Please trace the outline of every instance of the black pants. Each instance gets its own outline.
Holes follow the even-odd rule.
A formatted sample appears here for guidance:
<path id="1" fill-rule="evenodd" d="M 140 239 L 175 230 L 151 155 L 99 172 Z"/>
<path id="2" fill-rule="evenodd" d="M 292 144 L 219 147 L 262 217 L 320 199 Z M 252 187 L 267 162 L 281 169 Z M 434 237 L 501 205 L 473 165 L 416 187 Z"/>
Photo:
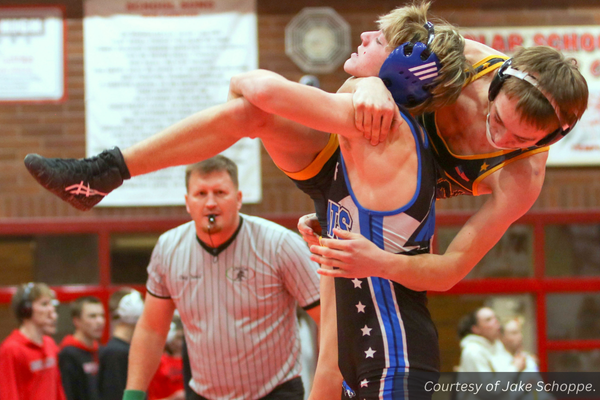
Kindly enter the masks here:
<path id="1" fill-rule="evenodd" d="M 259 399 L 260 400 L 303 400 L 304 396 L 304 390 L 302 381 L 300 377 L 296 377 L 278 386 L 269 394 Z M 189 391 L 192 393 L 186 393 L 186 400 L 210 400 L 199 395 L 192 391 Z"/>

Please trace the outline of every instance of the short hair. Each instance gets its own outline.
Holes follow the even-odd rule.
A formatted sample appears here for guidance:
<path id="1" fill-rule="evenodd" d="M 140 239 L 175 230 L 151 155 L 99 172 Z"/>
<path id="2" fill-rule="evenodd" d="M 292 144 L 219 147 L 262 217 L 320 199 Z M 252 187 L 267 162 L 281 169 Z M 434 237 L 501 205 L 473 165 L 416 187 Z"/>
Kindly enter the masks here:
<path id="1" fill-rule="evenodd" d="M 501 323 L 501 329 L 503 333 L 505 326 L 512 322 L 516 322 L 520 330 L 521 329 L 522 329 L 525 322 L 525 318 L 522 316 L 514 316 L 503 321 L 502 325 Z"/>
<path id="2" fill-rule="evenodd" d="M 113 320 L 119 319 L 119 316 L 117 312 L 121 299 L 127 295 L 133 292 L 135 289 L 128 287 L 123 287 L 112 293 L 109 299 L 109 312 Z"/>
<path id="3" fill-rule="evenodd" d="M 572 127 L 582 116 L 587 107 L 589 94 L 587 82 L 579 70 L 575 59 L 565 57 L 560 51 L 548 46 L 536 46 L 527 48 L 519 48 L 515 53 L 512 59 L 512 67 L 535 77 L 540 88 L 551 96 L 556 104 L 558 111 L 553 107 L 543 93 L 527 82 L 520 79 L 507 79 L 504 83 L 501 90 L 510 98 L 518 98 L 517 108 L 522 120 L 538 128 L 553 131 L 560 126 L 557 111 L 560 116 L 560 120 Z"/>
<path id="4" fill-rule="evenodd" d="M 457 332 L 460 340 L 461 339 L 472 333 L 472 327 L 478 324 L 477 314 L 481 309 L 486 307 L 481 307 L 463 316 L 459 321 L 457 327 Z"/>
<path id="5" fill-rule="evenodd" d="M 71 303 L 70 306 L 71 318 L 80 318 L 85 304 L 102 304 L 101 300 L 94 296 L 84 296 L 78 298 Z"/>
<path id="6" fill-rule="evenodd" d="M 40 298 L 44 296 L 48 296 L 55 300 L 55 293 L 46 283 L 42 283 L 28 282 L 30 283 L 23 284 L 18 287 L 11 300 L 11 305 L 14 313 L 19 323 L 22 323 L 24 319 L 30 318 L 25 316 L 23 312 L 24 305 L 27 303 L 32 303 Z"/>
<path id="7" fill-rule="evenodd" d="M 185 179 L 186 189 L 189 189 L 189 181 L 191 174 L 195 171 L 203 175 L 207 175 L 214 172 L 219 172 L 226 171 L 229 175 L 236 189 L 239 187 L 238 176 L 238 167 L 232 160 L 222 155 L 218 155 L 197 163 L 187 166 L 186 169 Z"/>
<path id="8" fill-rule="evenodd" d="M 387 41 L 390 48 L 394 49 L 404 43 L 415 39 L 421 42 L 426 42 L 428 38 L 428 31 L 424 24 L 429 21 L 434 23 L 435 35 L 430 48 L 437 56 L 441 65 L 438 76 L 434 79 L 429 92 L 433 95 L 423 102 L 407 109 L 414 115 L 434 111 L 457 100 L 465 83 L 473 72 L 473 68 L 464 54 L 465 40 L 456 27 L 441 18 L 426 16 L 431 3 L 421 0 L 417 0 L 412 3 L 398 8 L 379 18 L 377 22 Z"/>

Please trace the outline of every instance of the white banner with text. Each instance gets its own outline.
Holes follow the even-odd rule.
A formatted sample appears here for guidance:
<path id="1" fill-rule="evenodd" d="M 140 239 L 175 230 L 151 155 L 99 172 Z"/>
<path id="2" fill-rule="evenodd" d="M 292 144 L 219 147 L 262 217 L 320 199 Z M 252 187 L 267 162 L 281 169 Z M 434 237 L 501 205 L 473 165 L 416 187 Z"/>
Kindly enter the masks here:
<path id="1" fill-rule="evenodd" d="M 226 101 L 230 79 L 233 75 L 258 68 L 255 0 L 187 1 L 85 0 L 84 36 L 86 123 L 86 153 L 92 155 L 115 145 L 124 149 L 159 132 L 186 117 Z M 170 168 L 131 179 L 99 204 L 106 206 L 151 206 L 184 204 L 184 166 Z M 244 139 L 223 153 L 238 163 L 244 202 L 255 203 L 261 200 L 260 144 L 258 140 Z M 201 132 L 197 135 L 218 135 L 218 132 Z"/>

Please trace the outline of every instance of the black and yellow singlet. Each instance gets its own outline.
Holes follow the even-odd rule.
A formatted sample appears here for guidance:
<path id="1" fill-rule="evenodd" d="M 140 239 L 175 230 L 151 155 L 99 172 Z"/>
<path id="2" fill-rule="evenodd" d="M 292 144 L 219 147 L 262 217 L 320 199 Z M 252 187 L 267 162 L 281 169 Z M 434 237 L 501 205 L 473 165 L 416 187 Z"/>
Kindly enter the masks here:
<path id="1" fill-rule="evenodd" d="M 478 184 L 486 177 L 510 163 L 540 152 L 548 151 L 549 147 L 540 147 L 534 146 L 527 148 L 515 150 L 501 150 L 491 153 L 463 156 L 452 153 L 448 146 L 439 133 L 435 113 L 426 113 L 416 118 L 425 129 L 431 141 L 437 166 L 438 174 L 436 188 L 436 195 L 438 199 L 451 197 L 459 195 L 479 195 Z M 487 57 L 474 65 L 475 73 L 467 83 L 470 83 L 485 75 L 498 69 L 507 58 L 495 55 Z"/>

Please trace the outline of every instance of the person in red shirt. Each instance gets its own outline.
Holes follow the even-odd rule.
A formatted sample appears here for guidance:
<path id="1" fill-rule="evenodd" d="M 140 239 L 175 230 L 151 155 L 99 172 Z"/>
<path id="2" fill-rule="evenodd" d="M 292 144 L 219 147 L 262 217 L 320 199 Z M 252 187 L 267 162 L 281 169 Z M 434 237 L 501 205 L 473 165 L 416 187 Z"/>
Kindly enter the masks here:
<path id="1" fill-rule="evenodd" d="M 160 361 L 159 367 L 148 387 L 147 396 L 147 400 L 185 400 L 184 388 L 183 365 L 182 353 L 183 343 L 183 329 L 180 319 L 176 313 L 170 327 L 166 342 L 165 349 Z"/>
<path id="2" fill-rule="evenodd" d="M 12 299 L 12 306 L 20 326 L 5 339 L 0 346 L 0 400 L 65 400 L 57 359 L 58 347 L 54 341 L 49 335 L 56 333 L 57 315 L 55 307 L 55 294 L 45 283 L 29 283 L 19 287 Z"/>

